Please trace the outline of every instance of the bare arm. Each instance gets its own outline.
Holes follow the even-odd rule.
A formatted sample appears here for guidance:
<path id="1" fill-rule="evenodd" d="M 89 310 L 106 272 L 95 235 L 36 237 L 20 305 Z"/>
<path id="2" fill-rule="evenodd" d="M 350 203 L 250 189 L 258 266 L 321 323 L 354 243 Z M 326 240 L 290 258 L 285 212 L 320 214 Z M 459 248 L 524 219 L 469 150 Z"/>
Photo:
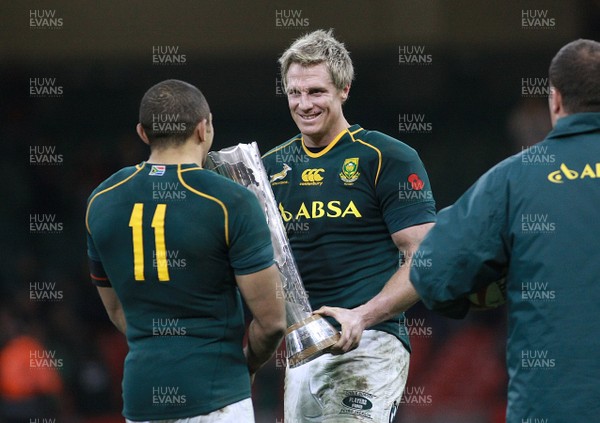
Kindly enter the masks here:
<path id="1" fill-rule="evenodd" d="M 387 283 L 379 294 L 365 304 L 357 308 L 362 315 L 366 328 L 386 320 L 400 313 L 405 311 L 419 301 L 419 297 L 409 278 L 412 258 L 422 240 L 434 224 L 432 223 L 427 223 L 421 225 L 410 227 L 392 234 L 392 238 L 398 249 L 404 253 L 405 260 L 403 264 Z"/>
<path id="2" fill-rule="evenodd" d="M 359 344 L 363 331 L 367 328 L 389 319 L 406 310 L 419 301 L 419 297 L 409 278 L 411 262 L 413 255 L 422 240 L 434 224 L 429 223 L 409 227 L 392 234 L 392 238 L 398 249 L 404 253 L 405 261 L 401 267 L 394 273 L 380 292 L 368 302 L 351 310 L 337 307 L 322 307 L 314 313 L 333 317 L 343 326 L 340 340 L 330 349 L 333 354 L 341 354 L 356 348 Z"/>
<path id="3" fill-rule="evenodd" d="M 251 376 L 267 361 L 271 358 L 279 345 L 285 333 L 286 324 L 283 294 L 277 291 L 281 285 L 279 273 L 275 265 L 268 268 L 252 274 L 244 275 L 236 275 L 236 280 L 241 293 L 253 316 L 248 331 L 248 344 L 245 351 Z"/>
<path id="4" fill-rule="evenodd" d="M 109 287 L 97 287 L 100 297 L 110 319 L 120 332 L 124 334 L 126 333 L 126 322 L 124 312 L 121 304 L 113 288 Z"/>

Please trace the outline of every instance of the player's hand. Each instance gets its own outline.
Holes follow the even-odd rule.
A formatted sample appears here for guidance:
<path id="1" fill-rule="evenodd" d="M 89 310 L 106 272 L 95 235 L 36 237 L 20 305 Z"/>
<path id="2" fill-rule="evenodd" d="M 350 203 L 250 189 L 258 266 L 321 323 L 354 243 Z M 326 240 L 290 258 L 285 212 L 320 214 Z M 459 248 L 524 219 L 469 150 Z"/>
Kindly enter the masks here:
<path id="1" fill-rule="evenodd" d="M 314 314 L 318 314 L 322 316 L 331 316 L 341 324 L 341 336 L 337 343 L 330 348 L 330 352 L 335 355 L 346 353 L 358 347 L 365 327 L 362 316 L 358 311 L 344 308 L 324 306 L 314 312 Z"/>

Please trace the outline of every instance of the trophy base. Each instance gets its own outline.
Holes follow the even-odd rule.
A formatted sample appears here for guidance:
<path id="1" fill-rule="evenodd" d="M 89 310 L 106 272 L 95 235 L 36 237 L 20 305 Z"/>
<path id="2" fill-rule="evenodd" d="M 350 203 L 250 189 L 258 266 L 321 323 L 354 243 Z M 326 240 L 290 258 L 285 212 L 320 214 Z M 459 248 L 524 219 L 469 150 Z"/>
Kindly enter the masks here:
<path id="1" fill-rule="evenodd" d="M 319 315 L 311 315 L 305 319 L 296 323 L 288 328 L 286 334 L 286 343 L 288 363 L 289 367 L 293 368 L 297 367 L 314 359 L 327 352 L 328 348 L 338 341 L 340 335 L 328 321 Z"/>

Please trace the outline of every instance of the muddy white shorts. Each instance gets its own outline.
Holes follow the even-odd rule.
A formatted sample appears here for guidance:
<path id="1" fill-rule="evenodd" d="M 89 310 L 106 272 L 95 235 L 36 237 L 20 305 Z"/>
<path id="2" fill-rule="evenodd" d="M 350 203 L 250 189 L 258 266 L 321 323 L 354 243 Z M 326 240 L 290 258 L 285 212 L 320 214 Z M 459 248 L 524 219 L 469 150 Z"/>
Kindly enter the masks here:
<path id="1" fill-rule="evenodd" d="M 157 420 L 142 422 L 132 421 L 127 419 L 126 423 L 243 423 L 254 423 L 254 415 L 252 402 L 250 398 L 240 401 L 229 405 L 205 415 L 201 415 L 187 418 L 168 420 Z"/>
<path id="2" fill-rule="evenodd" d="M 285 423 L 341 423 L 350 422 L 391 423 L 394 418 L 407 380 L 410 354 L 396 337 L 385 332 L 374 330 L 368 330 L 364 332 L 358 348 L 345 354 L 339 355 L 326 354 L 310 362 L 293 369 L 287 367 L 286 372 L 284 403 Z"/>

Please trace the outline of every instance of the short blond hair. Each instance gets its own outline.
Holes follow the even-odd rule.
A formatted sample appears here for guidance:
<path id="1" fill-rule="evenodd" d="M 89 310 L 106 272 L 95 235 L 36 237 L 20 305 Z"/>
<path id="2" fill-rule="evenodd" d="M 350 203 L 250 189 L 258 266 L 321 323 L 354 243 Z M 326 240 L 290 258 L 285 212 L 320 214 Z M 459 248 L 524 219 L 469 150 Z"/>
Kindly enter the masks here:
<path id="1" fill-rule="evenodd" d="M 354 68 L 348 51 L 343 44 L 333 37 L 333 29 L 327 31 L 317 30 L 307 34 L 295 40 L 292 44 L 282 55 L 278 60 L 280 64 L 280 69 L 284 88 L 287 92 L 287 74 L 290 66 L 294 63 L 300 64 L 302 66 L 311 66 L 325 63 L 328 69 L 334 85 L 338 90 L 342 90 L 346 86 L 350 85 L 354 77 Z"/>

